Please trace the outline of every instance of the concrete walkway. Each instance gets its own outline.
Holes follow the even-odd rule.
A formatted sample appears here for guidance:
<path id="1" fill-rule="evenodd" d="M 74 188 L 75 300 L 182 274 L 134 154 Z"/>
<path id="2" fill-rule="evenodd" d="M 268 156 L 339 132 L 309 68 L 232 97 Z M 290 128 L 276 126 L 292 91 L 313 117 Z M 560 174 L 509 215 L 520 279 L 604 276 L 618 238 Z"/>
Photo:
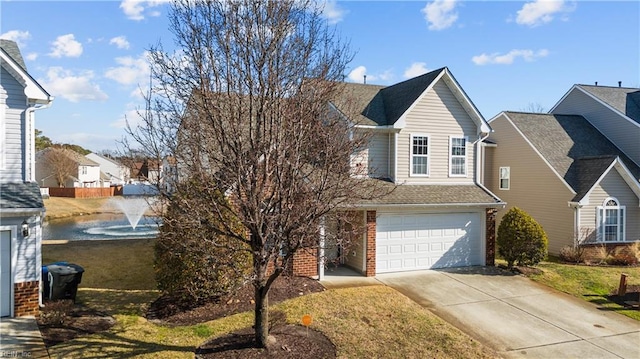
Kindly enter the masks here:
<path id="1" fill-rule="evenodd" d="M 34 317 L 22 317 L 18 318 L 0 318 L 0 358 L 8 357 L 9 358 L 49 358 L 46 348 Z"/>
<path id="2" fill-rule="evenodd" d="M 600 310 L 592 304 L 538 284 L 526 278 L 508 274 L 494 267 L 472 267 L 459 269 L 386 274 L 378 275 L 377 279 L 407 296 L 478 340 L 491 346 L 503 356 L 509 358 L 623 358 L 640 359 L 640 322 L 610 311 Z"/>

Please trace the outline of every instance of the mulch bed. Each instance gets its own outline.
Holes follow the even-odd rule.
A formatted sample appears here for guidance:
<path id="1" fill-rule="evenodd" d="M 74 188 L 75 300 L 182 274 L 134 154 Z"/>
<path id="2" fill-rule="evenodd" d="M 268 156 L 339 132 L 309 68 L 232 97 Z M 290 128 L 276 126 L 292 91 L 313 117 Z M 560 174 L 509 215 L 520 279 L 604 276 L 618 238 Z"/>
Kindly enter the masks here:
<path id="1" fill-rule="evenodd" d="M 214 339 L 197 348 L 195 354 L 197 359 L 234 358 L 271 358 L 275 359 L 286 358 L 336 358 L 336 349 L 333 343 L 323 334 L 315 330 L 296 325 L 287 325 L 274 328 L 269 332 L 275 339 L 274 344 L 269 344 L 266 349 L 256 347 L 254 337 L 253 329 L 247 328 L 237 332 Z"/>
<path id="2" fill-rule="evenodd" d="M 211 303 L 206 304 L 193 308 L 185 305 L 168 296 L 162 296 L 151 304 L 146 316 L 148 320 L 159 324 L 176 326 L 191 325 L 202 323 L 220 318 L 254 309 L 254 288 L 251 283 L 247 283 L 234 294 Z M 306 277 L 295 277 L 281 276 L 273 283 L 269 293 L 269 305 L 289 299 L 316 292 L 325 291 L 324 287 L 317 281 Z"/>
<path id="3" fill-rule="evenodd" d="M 284 325 L 284 318 L 269 332 L 276 340 L 275 344 L 269 345 L 267 349 L 256 348 L 252 328 L 247 328 L 207 342 L 195 350 L 198 358 L 336 358 L 336 348 L 328 338 L 319 332 L 296 325 Z M 176 326 L 194 325 L 254 309 L 254 289 L 251 283 L 247 283 L 234 294 L 214 302 L 195 307 L 189 307 L 167 296 L 163 296 L 152 302 L 146 315 L 147 319 L 161 325 Z M 62 324 L 48 324 L 39 318 L 38 323 L 45 345 L 49 347 L 82 336 L 107 330 L 115 324 L 115 319 L 94 309 L 77 304 L 72 306 Z M 289 299 L 326 290 L 318 281 L 304 277 L 288 277 L 282 276 L 274 282 L 269 292 L 269 303 L 274 304 Z M 274 312 L 274 317 L 278 315 Z"/>
<path id="4" fill-rule="evenodd" d="M 115 319 L 94 309 L 79 305 L 74 305 L 61 324 L 53 324 L 45 322 L 41 316 L 37 321 L 45 346 L 48 347 L 67 341 L 72 340 L 80 336 L 87 335 L 107 330 L 115 324 Z"/>

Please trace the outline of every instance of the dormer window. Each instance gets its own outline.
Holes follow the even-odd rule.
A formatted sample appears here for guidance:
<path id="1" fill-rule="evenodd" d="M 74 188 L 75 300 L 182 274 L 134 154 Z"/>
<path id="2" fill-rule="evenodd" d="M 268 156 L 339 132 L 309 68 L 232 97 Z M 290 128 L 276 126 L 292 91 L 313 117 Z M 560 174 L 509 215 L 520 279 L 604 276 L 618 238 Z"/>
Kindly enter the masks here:
<path id="1" fill-rule="evenodd" d="M 625 206 L 621 206 L 619 201 L 615 198 L 608 197 L 603 201 L 603 205 L 597 207 L 597 219 L 596 217 L 597 226 L 598 240 L 605 242 L 617 242 L 625 240 Z"/>
<path id="2" fill-rule="evenodd" d="M 410 173 L 414 176 L 429 176 L 429 149 L 430 139 L 428 135 L 411 135 Z"/>

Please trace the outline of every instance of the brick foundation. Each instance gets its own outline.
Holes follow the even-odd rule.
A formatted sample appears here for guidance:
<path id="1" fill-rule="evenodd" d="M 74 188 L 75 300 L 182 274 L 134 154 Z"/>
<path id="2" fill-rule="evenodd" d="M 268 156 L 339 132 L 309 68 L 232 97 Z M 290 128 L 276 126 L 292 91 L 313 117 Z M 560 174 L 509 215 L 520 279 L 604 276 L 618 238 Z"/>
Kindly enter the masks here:
<path id="1" fill-rule="evenodd" d="M 25 316 L 37 316 L 39 313 L 39 288 L 40 284 L 37 280 L 32 282 L 16 283 L 14 287 L 14 314 L 16 317 Z"/>
<path id="2" fill-rule="evenodd" d="M 485 266 L 495 266 L 495 253 L 496 231 L 496 216 L 497 210 L 493 208 L 487 208 L 486 211 L 486 259 Z"/>
<path id="3" fill-rule="evenodd" d="M 366 214 L 366 271 L 365 275 L 368 277 L 374 277 L 376 274 L 376 218 L 377 214 L 376 211 L 367 211 Z"/>

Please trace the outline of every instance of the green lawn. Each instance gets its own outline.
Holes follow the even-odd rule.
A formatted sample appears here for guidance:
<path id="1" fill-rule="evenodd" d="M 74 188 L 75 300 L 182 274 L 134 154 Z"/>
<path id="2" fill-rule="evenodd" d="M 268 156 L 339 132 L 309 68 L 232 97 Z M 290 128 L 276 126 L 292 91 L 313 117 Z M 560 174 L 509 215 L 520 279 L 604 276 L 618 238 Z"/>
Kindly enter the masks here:
<path id="1" fill-rule="evenodd" d="M 608 309 L 612 310 L 640 321 L 640 311 L 636 310 L 628 310 L 615 303 L 608 301 L 606 296 L 617 290 L 619 283 L 621 273 L 628 274 L 628 285 L 640 285 L 640 267 L 598 266 L 593 266 L 566 264 L 560 263 L 552 259 L 552 260 L 539 264 L 538 268 L 542 270 L 542 274 L 528 276 L 532 279 L 561 291 L 586 300 Z"/>
<path id="2" fill-rule="evenodd" d="M 110 330 L 57 345 L 49 349 L 52 358 L 102 358 L 125 357 L 164 358 L 193 358 L 195 348 L 210 339 L 252 325 L 253 313 L 247 312 L 193 326 L 168 327 L 149 322 L 143 317 L 146 308 L 159 294 L 154 288 L 152 261 L 152 240 L 88 241 L 43 246 L 43 263 L 61 260 L 78 263 L 86 269 L 78 294 L 78 301 L 86 305 L 107 312 L 116 318 L 116 325 Z M 324 333 L 336 346 L 339 358 L 379 358 L 384 357 L 417 358 L 490 358 L 496 356 L 495 352 L 469 337 L 454 327 L 401 294 L 385 286 L 336 289 L 297 298 L 276 305 L 272 308 L 285 312 L 289 322 L 298 323 L 304 314 L 312 314 L 313 320 L 311 327 Z"/>

